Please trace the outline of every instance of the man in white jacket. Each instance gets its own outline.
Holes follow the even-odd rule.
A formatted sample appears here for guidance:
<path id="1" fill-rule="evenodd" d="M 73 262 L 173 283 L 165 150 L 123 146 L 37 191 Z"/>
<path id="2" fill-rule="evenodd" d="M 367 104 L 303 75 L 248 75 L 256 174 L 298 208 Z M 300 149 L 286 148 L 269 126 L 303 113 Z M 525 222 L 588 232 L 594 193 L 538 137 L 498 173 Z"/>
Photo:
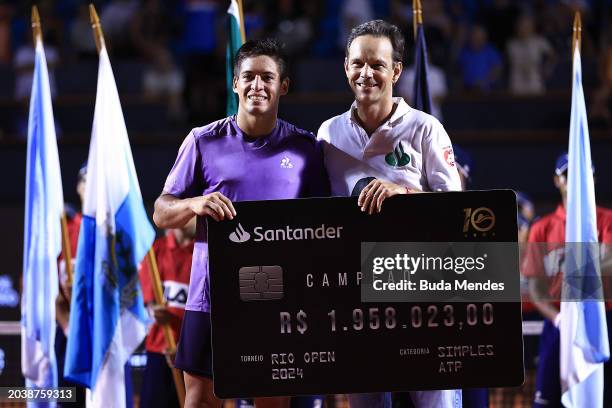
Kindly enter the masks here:
<path id="1" fill-rule="evenodd" d="M 355 96 L 355 100 L 348 112 L 330 119 L 323 123 L 318 132 L 318 139 L 323 140 L 325 163 L 330 178 L 332 195 L 337 196 L 358 195 L 358 205 L 368 213 L 380 212 L 385 199 L 398 194 L 407 194 L 412 192 L 461 190 L 461 183 L 454 159 L 451 142 L 442 125 L 432 116 L 412 108 L 401 98 L 392 98 L 393 87 L 401 75 L 404 46 L 403 35 L 397 27 L 382 20 L 374 20 L 355 27 L 348 38 L 344 65 L 347 78 Z M 461 407 L 461 390 L 445 390 L 441 391 L 419 391 L 410 393 L 414 404 L 418 408 L 440 407 L 449 408 Z M 390 393 L 348 395 L 351 408 L 387 408 L 391 406 Z"/>

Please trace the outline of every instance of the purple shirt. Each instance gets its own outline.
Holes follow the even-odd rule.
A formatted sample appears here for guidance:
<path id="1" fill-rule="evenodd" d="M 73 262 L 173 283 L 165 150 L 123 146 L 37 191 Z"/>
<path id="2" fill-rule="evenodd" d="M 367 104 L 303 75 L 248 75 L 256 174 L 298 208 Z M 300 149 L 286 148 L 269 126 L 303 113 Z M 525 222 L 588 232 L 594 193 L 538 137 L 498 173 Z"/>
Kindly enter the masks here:
<path id="1" fill-rule="evenodd" d="M 274 130 L 268 135 L 249 140 L 239 128 L 234 117 L 229 117 L 202 127 L 193 129 L 181 146 L 175 163 L 165 183 L 164 192 L 182 199 L 209 194 L 218 191 L 233 201 L 287 199 L 329 195 L 329 184 L 323 163 L 322 150 L 312 133 L 300 129 L 278 118 Z M 189 291 L 186 310 L 210 312 L 207 233 L 204 217 L 198 217 Z"/>

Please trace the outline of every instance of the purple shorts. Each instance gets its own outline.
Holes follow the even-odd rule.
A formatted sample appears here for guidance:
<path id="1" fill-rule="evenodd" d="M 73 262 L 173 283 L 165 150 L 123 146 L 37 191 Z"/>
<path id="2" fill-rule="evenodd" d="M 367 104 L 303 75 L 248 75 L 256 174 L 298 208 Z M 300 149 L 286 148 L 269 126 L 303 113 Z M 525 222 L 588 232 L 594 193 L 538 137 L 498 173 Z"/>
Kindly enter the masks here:
<path id="1" fill-rule="evenodd" d="M 211 326 L 210 313 L 196 311 L 186 310 L 183 319 L 180 337 L 175 360 L 175 367 L 191 374 L 212 379 L 213 378 L 212 363 L 212 349 Z"/>

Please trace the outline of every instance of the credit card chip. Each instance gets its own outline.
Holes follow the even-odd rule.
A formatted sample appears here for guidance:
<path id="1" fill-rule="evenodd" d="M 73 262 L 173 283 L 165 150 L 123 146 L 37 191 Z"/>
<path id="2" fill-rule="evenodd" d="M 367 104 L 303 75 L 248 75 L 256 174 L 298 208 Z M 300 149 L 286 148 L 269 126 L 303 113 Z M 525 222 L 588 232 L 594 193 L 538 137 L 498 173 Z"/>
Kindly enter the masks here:
<path id="1" fill-rule="evenodd" d="M 272 266 L 248 266 L 240 268 L 239 273 L 240 297 L 242 301 L 273 300 L 282 299 L 284 294 L 283 283 L 283 270 L 279 265 Z"/>

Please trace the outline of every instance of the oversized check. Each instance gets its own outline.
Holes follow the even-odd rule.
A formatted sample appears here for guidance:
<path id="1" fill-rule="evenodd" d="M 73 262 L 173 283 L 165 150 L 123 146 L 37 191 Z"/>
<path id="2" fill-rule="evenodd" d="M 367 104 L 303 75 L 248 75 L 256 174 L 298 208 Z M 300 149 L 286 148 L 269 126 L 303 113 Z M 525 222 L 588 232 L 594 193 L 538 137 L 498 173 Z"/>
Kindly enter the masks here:
<path id="1" fill-rule="evenodd" d="M 386 201 L 380 214 L 370 215 L 361 212 L 354 197 L 248 202 L 234 203 L 238 216 L 232 221 L 208 222 L 209 265 L 211 284 L 214 388 L 220 398 L 309 394 L 348 393 L 484 387 L 519 386 L 524 378 L 517 239 L 516 200 L 512 190 L 415 194 L 395 197 Z M 473 256 L 458 256 L 451 248 L 437 258 L 426 253 L 396 253 L 383 243 L 411 244 L 468 246 Z M 437 265 L 446 270 L 432 282 L 421 283 Z M 383 256 L 375 255 L 381 244 Z"/>

